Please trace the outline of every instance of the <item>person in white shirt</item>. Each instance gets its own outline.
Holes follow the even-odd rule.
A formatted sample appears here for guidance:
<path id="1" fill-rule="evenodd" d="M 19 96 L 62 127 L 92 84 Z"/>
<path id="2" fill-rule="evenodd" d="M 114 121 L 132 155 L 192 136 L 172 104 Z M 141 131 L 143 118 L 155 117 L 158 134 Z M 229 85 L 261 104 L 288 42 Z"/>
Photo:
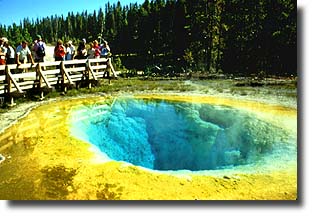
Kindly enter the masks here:
<path id="1" fill-rule="evenodd" d="M 72 41 L 68 41 L 66 48 L 66 55 L 65 60 L 73 60 L 74 58 L 75 52 L 75 48 L 72 43 Z"/>
<path id="2" fill-rule="evenodd" d="M 16 49 L 16 60 L 18 65 L 23 64 L 28 62 L 29 59 L 31 63 L 34 64 L 34 61 L 32 57 L 31 52 L 28 47 L 26 41 L 23 41 L 22 44 L 19 45 Z"/>
<path id="3" fill-rule="evenodd" d="M 9 42 L 6 42 L 4 46 L 7 48 L 6 59 L 6 64 L 14 64 L 16 63 L 15 58 L 15 51 L 12 46 L 11 46 Z"/>

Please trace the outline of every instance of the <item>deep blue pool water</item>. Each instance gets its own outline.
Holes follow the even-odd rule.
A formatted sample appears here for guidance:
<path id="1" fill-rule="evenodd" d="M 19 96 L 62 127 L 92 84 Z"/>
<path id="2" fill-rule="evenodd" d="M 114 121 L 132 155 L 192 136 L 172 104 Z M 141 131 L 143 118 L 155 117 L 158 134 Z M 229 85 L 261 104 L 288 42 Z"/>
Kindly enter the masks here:
<path id="1" fill-rule="evenodd" d="M 84 107 L 74 112 L 71 130 L 73 135 L 96 146 L 110 158 L 119 161 L 125 161 L 140 166 L 156 170 L 189 170 L 193 171 L 222 169 L 239 165 L 251 164 L 274 151 L 284 149 L 288 141 L 286 132 L 266 122 L 262 121 L 247 113 L 230 107 L 180 102 L 172 102 L 160 100 L 155 101 L 129 98 L 122 98 L 115 101 L 112 106 L 105 105 Z"/>

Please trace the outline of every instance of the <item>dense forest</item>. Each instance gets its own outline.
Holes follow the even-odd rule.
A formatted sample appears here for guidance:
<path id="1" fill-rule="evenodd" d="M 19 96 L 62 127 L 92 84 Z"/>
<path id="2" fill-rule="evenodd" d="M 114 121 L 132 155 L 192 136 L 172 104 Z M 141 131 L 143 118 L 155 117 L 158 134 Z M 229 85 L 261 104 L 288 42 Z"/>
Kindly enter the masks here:
<path id="1" fill-rule="evenodd" d="M 174 68 L 175 71 L 182 72 L 187 70 L 200 71 L 210 74 L 231 74 L 239 76 L 262 75 L 271 75 L 284 76 L 297 75 L 297 36 L 296 15 L 297 9 L 295 0 L 164 0 L 146 0 L 142 5 L 132 4 L 123 6 L 120 2 L 113 4 L 107 3 L 103 0 L 103 7 L 97 11 L 77 13 L 70 12 L 65 16 L 54 15 L 49 17 L 33 20 L 26 18 L 19 24 L 14 24 L 10 26 L 4 26 L 0 24 L 0 35 L 8 38 L 15 46 L 24 39 L 30 42 L 39 34 L 43 36 L 44 40 L 48 43 L 54 44 L 59 38 L 65 41 L 73 40 L 76 45 L 84 37 L 90 42 L 101 37 L 109 42 L 114 55 L 118 55 L 123 65 L 130 69 L 145 69 L 154 65 L 160 65 Z"/>

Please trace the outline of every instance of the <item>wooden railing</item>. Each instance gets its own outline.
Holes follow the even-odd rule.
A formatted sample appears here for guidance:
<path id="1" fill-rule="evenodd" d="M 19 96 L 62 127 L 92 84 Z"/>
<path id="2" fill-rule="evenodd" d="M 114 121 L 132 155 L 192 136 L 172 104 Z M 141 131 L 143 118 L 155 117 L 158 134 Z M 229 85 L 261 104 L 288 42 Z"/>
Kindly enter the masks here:
<path id="1" fill-rule="evenodd" d="M 9 105 L 14 105 L 14 97 L 25 94 L 29 90 L 38 90 L 41 100 L 44 99 L 44 94 L 45 90 L 55 88 L 61 88 L 63 92 L 67 91 L 68 86 L 73 85 L 79 86 L 80 83 L 84 83 L 90 88 L 92 87 L 92 83 L 98 82 L 98 79 L 105 78 L 108 69 L 113 70 L 113 66 L 108 64 L 110 62 L 105 58 L 98 59 L 89 59 L 65 61 L 48 62 L 44 62 L 32 64 L 28 63 L 19 65 L 15 64 L 7 65 L 0 65 L 0 97 L 5 98 Z"/>

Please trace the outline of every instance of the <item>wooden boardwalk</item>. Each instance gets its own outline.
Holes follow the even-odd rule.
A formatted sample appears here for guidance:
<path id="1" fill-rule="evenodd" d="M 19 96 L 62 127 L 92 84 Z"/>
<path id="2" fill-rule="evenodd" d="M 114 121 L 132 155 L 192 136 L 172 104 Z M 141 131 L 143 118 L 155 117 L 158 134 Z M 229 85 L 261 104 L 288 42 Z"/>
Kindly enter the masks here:
<path id="1" fill-rule="evenodd" d="M 40 96 L 41 101 L 44 97 L 44 92 L 45 92 L 54 88 L 60 88 L 63 92 L 67 91 L 68 86 L 76 86 L 77 87 L 82 83 L 90 88 L 101 78 L 108 78 L 110 83 L 110 78 L 106 72 L 111 69 L 114 70 L 112 65 L 108 65 L 108 59 L 104 58 L 98 59 L 89 59 L 65 61 L 48 62 L 44 62 L 32 64 L 29 63 L 20 65 L 15 64 L 7 65 L 0 65 L 0 96 L 3 100 L 7 101 L 10 106 L 14 105 L 14 98 L 24 95 L 27 91 L 36 90 Z"/>

